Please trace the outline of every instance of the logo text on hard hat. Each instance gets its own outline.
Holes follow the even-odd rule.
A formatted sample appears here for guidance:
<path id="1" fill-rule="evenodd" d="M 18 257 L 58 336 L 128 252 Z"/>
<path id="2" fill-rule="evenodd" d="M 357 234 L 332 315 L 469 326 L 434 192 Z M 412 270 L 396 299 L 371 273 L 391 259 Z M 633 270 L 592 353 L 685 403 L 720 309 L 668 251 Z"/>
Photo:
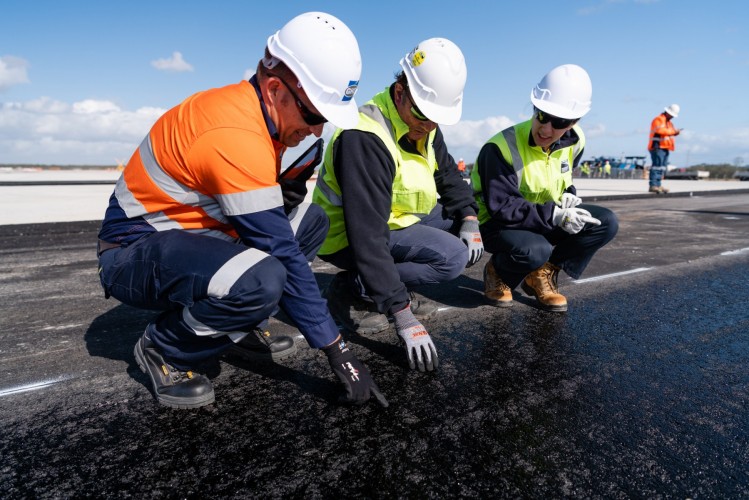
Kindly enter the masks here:
<path id="1" fill-rule="evenodd" d="M 425 53 L 422 51 L 415 51 L 412 58 L 412 64 L 415 68 L 416 67 L 423 63 L 426 57 Z"/>
<path id="2" fill-rule="evenodd" d="M 351 100 L 354 96 L 358 88 L 359 80 L 355 81 L 350 81 L 347 88 L 345 89 L 342 101 L 346 102 Z"/>

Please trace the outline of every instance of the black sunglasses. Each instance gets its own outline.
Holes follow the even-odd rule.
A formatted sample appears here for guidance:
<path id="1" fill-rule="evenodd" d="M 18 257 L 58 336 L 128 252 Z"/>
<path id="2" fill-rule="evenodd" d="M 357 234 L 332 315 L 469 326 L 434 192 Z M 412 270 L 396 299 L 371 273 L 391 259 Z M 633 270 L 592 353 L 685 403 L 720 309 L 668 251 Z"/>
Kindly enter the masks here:
<path id="1" fill-rule="evenodd" d="M 406 84 L 406 90 L 408 97 L 412 104 L 410 111 L 415 118 L 420 121 L 430 121 L 430 119 L 425 116 L 420 110 L 416 104 L 411 94 L 408 86 Z"/>
<path id="2" fill-rule="evenodd" d="M 316 126 L 327 122 L 328 120 L 324 117 L 312 112 L 301 100 L 297 94 L 287 82 L 279 76 L 274 74 L 269 73 L 268 76 L 272 76 L 278 78 L 284 85 L 292 95 L 294 97 L 296 104 L 305 123 L 310 126 Z"/>
<path id="3" fill-rule="evenodd" d="M 543 112 L 537 108 L 535 108 L 535 115 L 540 124 L 545 124 L 551 122 L 551 126 L 555 129 L 563 129 L 568 127 L 576 123 L 578 119 L 566 119 L 557 117 L 547 114 Z"/>

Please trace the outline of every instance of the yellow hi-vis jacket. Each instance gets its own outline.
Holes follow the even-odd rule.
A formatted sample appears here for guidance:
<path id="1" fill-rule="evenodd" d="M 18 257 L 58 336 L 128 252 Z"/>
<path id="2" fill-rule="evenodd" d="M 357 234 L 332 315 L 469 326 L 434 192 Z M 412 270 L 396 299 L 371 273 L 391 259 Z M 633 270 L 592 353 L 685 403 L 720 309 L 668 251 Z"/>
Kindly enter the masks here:
<path id="1" fill-rule="evenodd" d="M 408 126 L 401 119 L 387 89 L 359 108 L 359 121 L 355 129 L 375 134 L 384 144 L 392 156 L 396 167 L 392 190 L 392 204 L 388 225 L 391 230 L 401 229 L 417 223 L 437 205 L 437 189 L 434 177 L 437 166 L 433 145 L 436 131 L 432 131 L 427 137 L 425 143 L 425 156 L 405 151 L 398 146 L 398 139 L 408 132 Z M 343 130 L 338 128 L 328 144 L 313 195 L 313 201 L 324 209 L 330 220 L 330 227 L 326 239 L 318 253 L 322 255 L 329 255 L 341 250 L 349 245 L 346 233 L 343 211 L 342 192 L 335 175 L 333 164 L 333 153 L 335 141 Z"/>
<path id="2" fill-rule="evenodd" d="M 578 143 L 546 153 L 540 146 L 532 146 L 528 143 L 533 120 L 529 120 L 503 130 L 487 141 L 493 143 L 498 147 L 505 162 L 514 167 L 519 183 L 518 190 L 524 199 L 531 203 L 542 204 L 552 201 L 556 203 L 560 202 L 563 194 L 573 184 L 572 174 L 575 158 L 585 146 L 585 139 L 581 128 L 576 124 L 573 129 L 579 138 Z M 481 225 L 492 218 L 485 204 L 478 168 L 474 168 L 470 176 L 476 201 L 479 206 L 479 221 Z M 487 193 L 488 196 L 494 196 L 499 193 Z"/>

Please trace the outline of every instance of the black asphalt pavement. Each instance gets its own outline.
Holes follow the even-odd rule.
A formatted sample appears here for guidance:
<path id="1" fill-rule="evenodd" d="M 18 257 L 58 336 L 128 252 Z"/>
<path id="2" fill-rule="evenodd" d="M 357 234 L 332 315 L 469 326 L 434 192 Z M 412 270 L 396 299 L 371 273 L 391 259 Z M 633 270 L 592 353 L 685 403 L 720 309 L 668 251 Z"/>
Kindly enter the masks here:
<path id="1" fill-rule="evenodd" d="M 97 280 L 95 252 L 97 221 L 0 226 L 0 498 L 551 498 L 748 498 L 749 490 L 749 194 L 598 201 L 620 216 L 620 234 L 599 253 L 581 281 L 563 277 L 559 285 L 571 304 L 567 313 L 545 313 L 518 290 L 513 308 L 497 309 L 483 303 L 481 273 L 487 257 L 453 282 L 419 291 L 443 306 L 436 318 L 426 323 L 441 355 L 437 373 L 411 372 L 393 330 L 366 337 L 349 337 L 355 351 L 370 368 L 391 406 L 342 407 L 336 401 L 340 389 L 323 356 L 298 338 L 299 354 L 277 364 L 224 359 L 210 367 L 217 403 L 197 410 L 174 410 L 159 405 L 151 394 L 148 378 L 137 368 L 131 349 L 153 314 L 104 299 Z M 317 260 L 313 268 L 321 286 L 325 286 L 337 270 Z M 280 320 L 272 321 L 273 333 L 297 334 L 295 328 Z"/>

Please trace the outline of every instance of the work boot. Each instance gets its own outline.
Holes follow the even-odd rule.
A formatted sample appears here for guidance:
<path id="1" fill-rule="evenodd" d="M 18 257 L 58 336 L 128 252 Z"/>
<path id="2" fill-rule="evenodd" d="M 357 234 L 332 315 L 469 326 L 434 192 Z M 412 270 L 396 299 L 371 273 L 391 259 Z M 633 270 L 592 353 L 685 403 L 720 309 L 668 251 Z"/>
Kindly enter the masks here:
<path id="1" fill-rule="evenodd" d="M 669 191 L 670 190 L 662 186 L 659 186 L 660 190 L 661 193 L 664 194 L 668 193 Z"/>
<path id="2" fill-rule="evenodd" d="M 374 302 L 368 301 L 354 294 L 348 283 L 348 271 L 337 273 L 327 288 L 326 297 L 331 314 L 344 330 L 361 334 L 372 334 L 380 332 L 388 328 L 389 324 L 387 317 L 377 311 Z"/>
<path id="3" fill-rule="evenodd" d="M 228 353 L 238 356 L 246 360 L 253 361 L 279 361 L 295 354 L 297 349 L 293 338 L 285 335 L 272 336 L 267 328 L 257 327 L 239 341 L 235 343 L 228 349 Z"/>
<path id="4" fill-rule="evenodd" d="M 211 382 L 206 376 L 190 371 L 180 371 L 166 362 L 146 333 L 144 333 L 134 347 L 134 355 L 137 363 L 141 370 L 149 376 L 151 380 L 155 397 L 160 404 L 174 408 L 188 409 L 201 407 L 215 402 L 214 390 Z"/>
<path id="5" fill-rule="evenodd" d="M 409 292 L 411 304 L 410 305 L 412 312 L 419 321 L 423 321 L 429 319 L 437 313 L 439 305 L 433 301 L 427 299 L 413 292 Z"/>
<path id="6" fill-rule="evenodd" d="M 649 192 L 653 192 L 659 194 L 661 193 L 661 187 L 657 186 L 650 186 L 649 188 Z"/>
<path id="7" fill-rule="evenodd" d="M 498 275 L 490 259 L 485 265 L 483 275 L 485 289 L 484 294 L 487 301 L 493 305 L 499 307 L 511 307 L 513 303 L 512 291 L 509 286 L 504 283 Z"/>
<path id="8" fill-rule="evenodd" d="M 548 262 L 540 268 L 532 272 L 525 277 L 522 283 L 522 288 L 525 293 L 536 297 L 543 309 L 555 312 L 562 312 L 567 311 L 567 301 L 565 297 L 559 293 L 557 281 L 560 268 Z"/>

